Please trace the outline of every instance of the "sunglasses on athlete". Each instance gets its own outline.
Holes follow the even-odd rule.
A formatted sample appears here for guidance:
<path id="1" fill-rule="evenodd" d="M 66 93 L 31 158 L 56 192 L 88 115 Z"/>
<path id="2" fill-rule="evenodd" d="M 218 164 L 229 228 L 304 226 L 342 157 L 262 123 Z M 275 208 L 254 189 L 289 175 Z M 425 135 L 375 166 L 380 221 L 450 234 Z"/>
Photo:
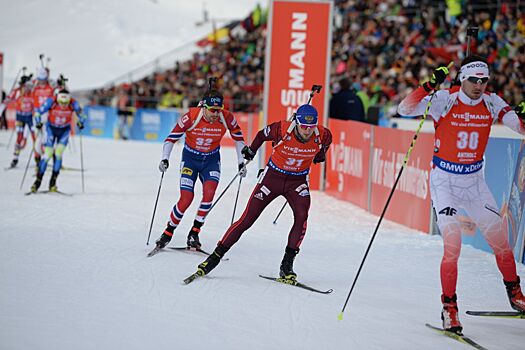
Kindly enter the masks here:
<path id="1" fill-rule="evenodd" d="M 299 127 L 304 130 L 310 130 L 315 128 L 317 126 L 315 125 L 308 125 L 298 124 Z"/>
<path id="2" fill-rule="evenodd" d="M 489 79 L 488 77 L 483 77 L 483 78 L 471 76 L 467 78 L 468 81 L 474 84 L 479 84 L 483 85 L 487 83 Z"/>
<path id="3" fill-rule="evenodd" d="M 214 113 L 217 113 L 224 109 L 224 106 L 212 106 L 204 105 L 206 109 Z"/>

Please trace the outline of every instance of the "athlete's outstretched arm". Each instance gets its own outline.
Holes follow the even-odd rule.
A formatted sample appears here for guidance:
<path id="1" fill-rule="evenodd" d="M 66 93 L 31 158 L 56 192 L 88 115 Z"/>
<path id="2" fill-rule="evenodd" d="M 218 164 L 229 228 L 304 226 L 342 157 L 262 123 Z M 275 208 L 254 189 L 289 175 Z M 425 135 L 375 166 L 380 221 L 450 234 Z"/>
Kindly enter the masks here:
<path id="1" fill-rule="evenodd" d="M 238 163 L 240 164 L 244 163 L 244 159 L 241 152 L 246 144 L 240 126 L 239 126 L 235 117 L 231 112 L 227 112 L 225 116 L 225 122 L 229 132 L 232 138 L 235 142 L 235 145 L 238 159 Z"/>
<path id="2" fill-rule="evenodd" d="M 179 119 L 175 126 L 165 140 L 163 146 L 162 155 L 162 159 L 169 160 L 175 141 L 176 142 L 183 136 L 187 129 L 189 129 L 192 125 L 192 121 L 187 112 Z"/>
<path id="3" fill-rule="evenodd" d="M 511 129 L 516 132 L 522 135 L 525 135 L 525 128 L 524 124 L 525 114 L 521 118 L 518 114 L 521 110 L 518 105 L 516 111 L 511 108 L 502 98 L 495 94 L 491 94 L 493 105 L 496 109 L 497 116 L 498 120 Z"/>

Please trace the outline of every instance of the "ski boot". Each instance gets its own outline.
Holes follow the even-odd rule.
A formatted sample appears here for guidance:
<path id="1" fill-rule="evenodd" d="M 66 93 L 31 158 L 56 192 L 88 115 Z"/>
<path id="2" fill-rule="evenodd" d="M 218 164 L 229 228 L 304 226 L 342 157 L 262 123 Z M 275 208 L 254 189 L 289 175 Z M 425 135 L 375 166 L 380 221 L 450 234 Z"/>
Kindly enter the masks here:
<path id="1" fill-rule="evenodd" d="M 224 255 L 228 250 L 228 248 L 226 248 L 220 244 L 218 244 L 216 248 L 208 257 L 205 261 L 198 265 L 197 274 L 201 276 L 207 275 L 210 272 L 217 266 Z"/>
<path id="2" fill-rule="evenodd" d="M 516 281 L 512 282 L 508 282 L 504 281 L 507 291 L 507 293 L 511 306 L 513 309 L 522 313 L 525 313 L 525 297 L 522 292 L 520 286 L 520 278 L 518 275 Z"/>
<path id="3" fill-rule="evenodd" d="M 41 184 L 42 180 L 44 174 L 42 173 L 38 173 L 36 177 L 35 181 L 31 187 L 31 191 L 32 193 L 36 193 L 39 188 Z"/>
<path id="4" fill-rule="evenodd" d="M 188 235 L 187 240 L 187 247 L 189 248 L 193 248 L 198 249 L 202 246 L 199 240 L 199 236 L 200 228 L 202 227 L 203 223 L 196 220 L 194 220 L 194 222 L 193 226 Z"/>
<path id="5" fill-rule="evenodd" d="M 170 225 L 168 222 L 166 228 L 160 237 L 156 242 L 156 248 L 158 249 L 162 249 L 171 241 L 175 227 Z"/>
<path id="6" fill-rule="evenodd" d="M 299 251 L 299 249 L 292 249 L 288 247 L 286 247 L 284 256 L 280 266 L 280 270 L 279 274 L 281 278 L 289 280 L 296 280 L 297 275 L 293 270 L 293 263 L 296 256 Z"/>
<path id="7" fill-rule="evenodd" d="M 49 192 L 57 192 L 58 190 L 56 184 L 56 180 L 58 176 L 59 173 L 54 171 L 53 170 L 52 175 L 49 184 Z"/>
<path id="8" fill-rule="evenodd" d="M 443 307 L 441 314 L 443 329 L 450 332 L 462 335 L 462 326 L 459 320 L 458 313 L 457 299 L 457 295 L 455 294 L 451 297 L 443 295 L 441 296 Z"/>
<path id="9" fill-rule="evenodd" d="M 18 158 L 14 158 L 10 164 L 10 168 L 13 168 L 17 166 L 18 162 Z"/>

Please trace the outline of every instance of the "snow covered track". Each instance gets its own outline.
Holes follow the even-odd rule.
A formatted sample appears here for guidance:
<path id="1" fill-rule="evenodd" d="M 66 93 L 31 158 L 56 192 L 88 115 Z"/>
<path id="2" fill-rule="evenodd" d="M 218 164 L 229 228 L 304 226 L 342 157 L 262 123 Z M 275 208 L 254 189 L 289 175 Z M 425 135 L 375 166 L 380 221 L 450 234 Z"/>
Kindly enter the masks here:
<path id="1" fill-rule="evenodd" d="M 387 221 L 383 222 L 341 322 L 337 317 L 377 221 L 375 217 L 353 206 L 314 191 L 307 235 L 294 265 L 299 280 L 308 285 L 334 288 L 332 294 L 320 295 L 263 280 L 258 275 L 277 275 L 292 220 L 290 208 L 285 209 L 276 226 L 271 224 L 284 201 L 276 200 L 232 249 L 213 272 L 193 284 L 182 286 L 181 281 L 195 270 L 205 257 L 198 254 L 159 254 L 149 259 L 145 256 L 154 246 L 145 244 L 158 184 L 161 144 L 99 140 L 86 137 L 83 141 L 86 193 L 82 194 L 80 173 L 63 171 L 57 181 L 59 189 L 74 196 L 24 196 L 34 179 L 29 172 L 24 190 L 18 191 L 23 169 L 0 170 L 0 349 L 156 349 L 277 349 L 465 349 L 469 347 L 427 330 L 424 323 L 440 325 L 440 303 L 439 264 L 442 252 L 441 238 L 428 236 Z M 464 333 L 489 349 L 518 349 L 522 347 L 525 324 L 522 320 L 468 316 L 466 310 L 511 310 L 492 255 L 464 245 L 459 268 L 458 299 Z M 181 148 L 177 145 L 163 183 L 152 233 L 152 241 L 157 239 L 178 196 L 178 166 Z M 236 189 L 230 189 L 209 217 L 201 232 L 202 248 L 210 253 L 229 225 Z M 175 233 L 171 246 L 184 246 L 198 204 L 196 199 Z M 222 177 L 219 192 L 237 172 L 234 149 L 223 149 Z M 252 164 L 242 185 L 237 212 L 239 218 L 255 182 L 256 166 Z M 80 168 L 79 149 L 64 152 L 64 166 Z M 12 151 L 1 150 L 0 163 L 8 167 Z M 8 143 L 9 132 L 1 131 L 0 143 Z M 46 191 L 50 174 L 46 174 L 41 188 Z M 525 277 L 525 267 L 518 264 L 518 272 Z M 26 147 L 20 159 L 25 161 L 29 152 Z"/>

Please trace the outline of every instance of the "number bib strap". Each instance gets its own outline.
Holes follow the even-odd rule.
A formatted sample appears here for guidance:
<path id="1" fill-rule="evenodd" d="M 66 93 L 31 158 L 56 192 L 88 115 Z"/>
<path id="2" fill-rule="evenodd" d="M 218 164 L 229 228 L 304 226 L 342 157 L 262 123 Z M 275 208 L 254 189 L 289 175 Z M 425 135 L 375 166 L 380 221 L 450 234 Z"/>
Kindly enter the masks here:
<path id="1" fill-rule="evenodd" d="M 478 161 L 474 163 L 466 164 L 456 163 L 444 160 L 434 155 L 432 161 L 435 167 L 437 167 L 447 172 L 455 174 L 469 174 L 474 173 L 478 171 L 482 168 L 483 164 L 483 160 Z"/>
<path id="2" fill-rule="evenodd" d="M 220 148 L 221 147 L 218 147 L 210 152 L 204 152 L 198 151 L 190 147 L 186 144 L 184 144 L 184 149 L 190 152 L 191 153 L 202 156 L 209 156 L 219 152 Z"/>
<path id="3" fill-rule="evenodd" d="M 271 157 L 268 163 L 268 166 L 273 169 L 279 172 L 284 174 L 298 176 L 302 175 L 306 175 L 308 174 L 310 169 L 309 168 L 303 171 L 299 172 L 293 172 L 284 170 L 278 167 L 272 162 Z"/>

